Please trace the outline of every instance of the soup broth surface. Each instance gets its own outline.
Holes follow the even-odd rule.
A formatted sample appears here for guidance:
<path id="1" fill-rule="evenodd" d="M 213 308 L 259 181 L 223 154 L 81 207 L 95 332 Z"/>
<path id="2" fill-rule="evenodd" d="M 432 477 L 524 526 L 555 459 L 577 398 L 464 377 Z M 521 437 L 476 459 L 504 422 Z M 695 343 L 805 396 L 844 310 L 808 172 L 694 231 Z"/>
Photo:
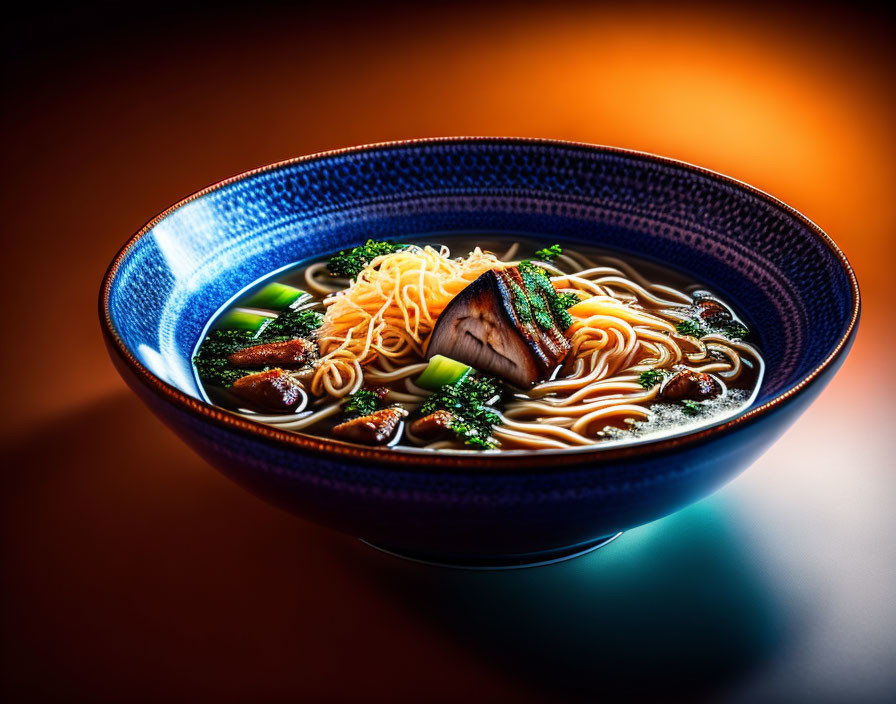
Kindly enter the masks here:
<path id="1" fill-rule="evenodd" d="M 285 430 L 352 443 L 421 452 L 463 452 L 579 451 L 672 436 L 716 424 L 742 413 L 755 397 L 765 368 L 753 334 L 728 302 L 685 274 L 650 261 L 594 247 L 506 235 L 425 236 L 350 250 L 299 263 L 255 282 L 215 314 L 196 350 L 193 367 L 208 402 Z"/>

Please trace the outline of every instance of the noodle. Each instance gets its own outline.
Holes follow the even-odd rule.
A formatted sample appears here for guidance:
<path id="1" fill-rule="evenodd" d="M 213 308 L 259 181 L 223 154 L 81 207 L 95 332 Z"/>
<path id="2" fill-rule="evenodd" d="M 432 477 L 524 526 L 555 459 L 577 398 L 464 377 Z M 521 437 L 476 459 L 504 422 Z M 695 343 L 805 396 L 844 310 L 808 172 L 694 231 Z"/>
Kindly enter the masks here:
<path id="1" fill-rule="evenodd" d="M 640 424 L 653 422 L 663 414 L 664 382 L 682 370 L 711 376 L 722 402 L 746 398 L 746 392 L 757 385 L 762 363 L 758 350 L 749 343 L 720 334 L 718 328 L 706 333 L 694 327 L 696 300 L 684 290 L 651 280 L 628 262 L 616 257 L 592 256 L 567 248 L 552 255 L 552 261 L 528 260 L 545 270 L 556 293 L 566 296 L 571 325 L 563 332 L 570 350 L 552 372 L 526 390 L 506 395 L 492 432 L 501 449 L 564 449 L 592 446 Z M 313 364 L 289 374 L 299 386 L 299 401 L 290 412 L 277 415 L 261 414 L 238 408 L 246 418 L 295 431 L 331 424 L 343 407 L 343 400 L 365 387 L 384 387 L 380 399 L 412 411 L 421 408 L 432 392 L 414 383 L 427 368 L 426 349 L 440 315 L 459 293 L 486 271 L 519 265 L 520 242 L 513 242 L 500 257 L 477 246 L 465 256 L 452 258 L 448 247 L 409 245 L 371 259 L 354 280 L 332 278 L 325 262 L 310 263 L 301 274 L 306 294 L 291 307 L 297 312 L 323 305 L 323 322 L 315 335 L 320 355 Z M 403 425 L 402 443 L 429 450 L 464 449 L 458 440 L 428 440 L 414 433 L 409 422 Z"/>
<path id="2" fill-rule="evenodd" d="M 323 326 L 319 335 L 321 358 L 312 380 L 311 390 L 316 396 L 324 392 L 340 397 L 350 393 L 355 377 L 342 373 L 349 361 L 359 365 L 368 364 L 379 356 L 406 363 L 422 358 L 424 339 L 432 329 L 435 320 L 455 295 L 486 271 L 502 267 L 502 263 L 493 254 L 482 252 L 478 247 L 466 258 L 450 260 L 447 247 L 438 251 L 431 247 L 410 246 L 403 250 L 374 259 L 345 290 L 325 301 L 327 308 Z"/>

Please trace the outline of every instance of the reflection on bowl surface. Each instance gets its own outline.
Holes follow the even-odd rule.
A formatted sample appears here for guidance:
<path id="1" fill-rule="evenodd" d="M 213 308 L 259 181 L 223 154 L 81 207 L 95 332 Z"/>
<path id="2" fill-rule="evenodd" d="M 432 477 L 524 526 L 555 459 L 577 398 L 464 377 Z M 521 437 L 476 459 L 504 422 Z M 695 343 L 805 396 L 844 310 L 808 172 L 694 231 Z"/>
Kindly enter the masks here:
<path id="1" fill-rule="evenodd" d="M 538 559 L 660 517 L 707 494 L 748 466 L 807 406 L 839 367 L 855 334 L 859 310 L 858 284 L 844 256 L 816 226 L 773 198 L 717 174 L 657 157 L 605 148 L 546 141 L 485 138 L 434 140 L 362 147 L 285 162 L 224 181 L 170 208 L 129 241 L 110 267 L 101 290 L 100 313 L 110 352 L 125 380 L 168 425 L 219 469 L 272 503 L 393 550 L 450 561 Z M 460 456 L 367 449 L 261 426 L 203 402 L 191 368 L 191 354 L 208 320 L 232 295 L 271 271 L 373 238 L 392 239 L 436 233 L 496 232 L 539 236 L 544 240 L 595 245 L 650 259 L 692 274 L 742 310 L 764 353 L 767 369 L 756 399 L 744 416 L 682 437 L 617 448 L 551 456 L 549 467 L 540 454 Z"/>

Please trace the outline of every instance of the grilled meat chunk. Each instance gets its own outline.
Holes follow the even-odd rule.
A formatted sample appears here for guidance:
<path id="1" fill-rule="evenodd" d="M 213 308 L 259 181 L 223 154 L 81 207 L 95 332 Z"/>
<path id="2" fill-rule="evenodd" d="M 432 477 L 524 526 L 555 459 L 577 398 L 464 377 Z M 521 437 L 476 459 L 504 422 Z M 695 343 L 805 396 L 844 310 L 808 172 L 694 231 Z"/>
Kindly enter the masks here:
<path id="1" fill-rule="evenodd" d="M 272 369 L 246 376 L 236 380 L 231 387 L 232 392 L 255 407 L 279 411 L 286 410 L 295 405 L 300 397 L 300 385 L 282 369 Z"/>
<path id="2" fill-rule="evenodd" d="M 229 355 L 226 360 L 232 365 L 241 368 L 265 367 L 270 366 L 288 368 L 298 368 L 305 364 L 314 350 L 314 344 L 308 341 L 300 338 L 299 339 L 261 344 L 239 350 Z"/>
<path id="3" fill-rule="evenodd" d="M 448 305 L 439 317 L 428 343 L 427 358 L 440 354 L 468 365 L 483 373 L 495 376 L 523 389 L 540 380 L 546 379 L 568 354 L 570 345 L 563 332 L 571 322 L 565 308 L 557 305 L 557 297 L 546 276 L 534 267 L 523 265 L 484 273 L 459 293 Z"/>
<path id="4" fill-rule="evenodd" d="M 450 427 L 454 417 L 450 412 L 444 410 L 438 410 L 430 414 L 416 420 L 411 424 L 410 429 L 411 433 L 422 440 L 433 441 L 447 439 L 453 437 L 453 432 Z"/>
<path id="5" fill-rule="evenodd" d="M 401 407 L 391 407 L 376 411 L 370 414 L 347 421 L 335 426 L 332 430 L 333 434 L 345 440 L 371 445 L 384 444 L 392 438 L 399 424 L 408 412 Z"/>
<path id="6" fill-rule="evenodd" d="M 663 400 L 673 401 L 690 400 L 704 400 L 713 398 L 721 393 L 721 387 L 715 379 L 706 373 L 698 373 L 691 370 L 681 370 L 669 377 L 661 387 L 660 396 Z"/>
<path id="7" fill-rule="evenodd" d="M 703 299 L 696 304 L 697 312 L 699 318 L 713 325 L 724 325 L 732 321 L 732 313 L 721 304 L 714 300 L 710 299 Z"/>

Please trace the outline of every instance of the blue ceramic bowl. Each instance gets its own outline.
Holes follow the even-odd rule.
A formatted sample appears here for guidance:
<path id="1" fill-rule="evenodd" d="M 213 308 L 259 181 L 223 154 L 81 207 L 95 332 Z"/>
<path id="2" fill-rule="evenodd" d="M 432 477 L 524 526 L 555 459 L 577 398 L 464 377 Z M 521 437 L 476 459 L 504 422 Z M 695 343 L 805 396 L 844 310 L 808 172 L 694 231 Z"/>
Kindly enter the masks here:
<path id="1" fill-rule="evenodd" d="M 783 203 L 742 183 L 690 165 L 641 153 L 555 141 L 485 138 L 460 138 L 383 144 L 330 152 L 271 165 L 218 183 L 169 208 L 129 240 L 111 264 L 102 284 L 99 315 L 111 357 L 125 380 L 166 424 L 218 469 L 273 504 L 399 553 L 450 563 L 497 565 L 544 561 L 583 550 L 627 528 L 659 518 L 710 493 L 752 463 L 810 404 L 842 363 L 856 332 L 860 306 L 857 281 L 843 253 L 817 226 Z M 485 231 L 540 235 L 544 241 L 584 242 L 646 257 L 688 272 L 732 301 L 758 334 L 768 367 L 758 397 L 748 411 L 733 420 L 680 437 L 579 453 L 475 456 L 405 454 L 290 434 L 203 403 L 189 361 L 205 323 L 234 293 L 276 268 L 375 238 L 400 238 L 429 233 Z"/>

